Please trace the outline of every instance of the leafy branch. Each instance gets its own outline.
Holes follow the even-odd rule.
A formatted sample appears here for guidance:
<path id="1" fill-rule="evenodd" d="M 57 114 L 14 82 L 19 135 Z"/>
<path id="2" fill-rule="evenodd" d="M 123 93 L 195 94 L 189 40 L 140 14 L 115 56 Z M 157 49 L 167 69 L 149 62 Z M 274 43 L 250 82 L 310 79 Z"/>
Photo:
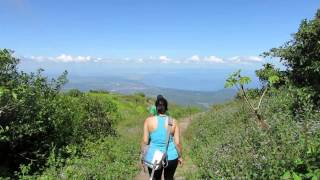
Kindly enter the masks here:
<path id="1" fill-rule="evenodd" d="M 245 101 L 257 119 L 257 121 L 260 127 L 264 129 L 269 129 L 270 127 L 266 121 L 263 118 L 259 110 L 261 109 L 261 105 L 263 98 L 264 98 L 269 86 L 272 84 L 277 83 L 280 79 L 277 75 L 273 75 L 268 78 L 268 84 L 264 89 L 262 94 L 259 99 L 258 105 L 256 106 L 250 101 L 249 97 L 246 92 L 244 85 L 245 85 L 251 82 L 251 78 L 247 76 L 242 76 L 241 74 L 241 70 L 239 70 L 228 76 L 230 77 L 226 80 L 225 87 L 226 88 L 236 87 L 241 93 Z"/>

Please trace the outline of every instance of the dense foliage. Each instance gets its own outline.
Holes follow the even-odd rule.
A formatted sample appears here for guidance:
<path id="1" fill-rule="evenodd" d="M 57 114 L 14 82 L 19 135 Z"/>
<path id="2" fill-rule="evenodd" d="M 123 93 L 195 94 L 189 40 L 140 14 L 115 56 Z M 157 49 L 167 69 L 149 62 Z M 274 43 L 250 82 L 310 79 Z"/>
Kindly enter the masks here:
<path id="1" fill-rule="evenodd" d="M 265 64 L 263 69 L 255 71 L 261 82 L 263 89 L 248 90 L 243 87 L 250 79 L 241 76 L 239 71 L 227 78 L 226 86 L 238 86 L 241 92 L 235 101 L 222 105 L 213 106 L 212 110 L 197 120 L 189 130 L 188 140 L 191 148 L 190 154 L 196 164 L 199 168 L 196 178 L 212 179 L 229 178 L 270 179 L 320 179 L 320 113 L 319 109 L 320 61 L 320 9 L 314 19 L 309 21 L 305 20 L 301 23 L 299 30 L 294 36 L 294 38 L 282 47 L 273 49 L 265 54 L 280 58 L 289 69 L 282 72 L 276 69 L 270 64 Z M 269 125 L 267 129 L 258 126 L 252 112 L 260 114 Z M 264 101 L 260 101 L 261 92 L 267 92 Z M 251 105 L 261 103 L 261 108 L 256 108 Z M 248 96 L 249 91 L 254 96 Z"/>
<path id="2" fill-rule="evenodd" d="M 18 72 L 17 67 L 19 60 L 13 57 L 11 51 L 4 49 L 0 51 L 1 64 L 0 73 L 1 82 L 0 91 L 0 154 L 1 160 L 0 164 L 1 170 L 1 176 L 14 176 L 14 172 L 25 166 L 22 165 L 28 165 L 28 172 L 31 173 L 41 170 L 44 166 L 50 153 L 54 150 L 59 150 L 69 144 L 83 143 L 86 138 L 95 138 L 116 134 L 112 126 L 117 118 L 117 107 L 111 101 L 103 100 L 85 95 L 78 98 L 63 95 L 59 93 L 63 85 L 66 81 L 66 72 L 56 79 L 49 80 L 42 75 L 41 68 L 38 72 L 29 74 L 22 72 Z"/>
<path id="3" fill-rule="evenodd" d="M 60 92 L 62 87 L 67 81 L 66 72 L 56 79 L 49 79 L 42 75 L 43 70 L 28 74 L 17 70 L 19 60 L 13 56 L 11 50 L 1 49 L 0 54 L 0 157 L 0 178 L 45 179 L 128 179 L 132 179 L 139 171 L 138 161 L 143 121 L 148 115 L 148 107 L 156 100 L 146 97 L 142 92 L 134 95 L 123 95 L 113 94 L 103 90 L 93 90 L 87 93 L 74 89 L 64 92 Z M 170 103 L 170 114 L 176 118 L 189 115 L 199 111 L 194 108 L 182 108 Z"/>
<path id="4" fill-rule="evenodd" d="M 134 95 L 122 95 L 114 94 L 102 91 L 92 91 L 87 95 L 101 99 L 108 99 L 115 103 L 118 108 L 119 116 L 119 120 L 116 127 L 117 136 L 113 137 L 103 137 L 99 139 L 95 139 L 88 141 L 78 150 L 79 147 L 71 145 L 67 146 L 67 151 L 71 154 L 68 158 L 56 156 L 49 158 L 48 167 L 39 177 L 45 179 L 51 178 L 56 179 L 110 179 L 133 179 L 139 171 L 139 161 L 140 145 L 142 134 L 142 130 L 144 119 L 149 116 L 147 107 L 154 103 L 155 99 L 145 97 L 141 92 Z M 197 112 L 200 110 L 190 107 L 186 109 L 170 103 L 169 107 L 171 115 L 176 118 L 180 118 Z"/>
<path id="5" fill-rule="evenodd" d="M 303 20 L 300 25 L 298 32 L 293 35 L 293 39 L 287 42 L 282 46 L 278 48 L 274 48 L 269 51 L 271 52 L 266 52 L 264 56 L 278 57 L 288 68 L 287 70 L 289 79 L 292 84 L 299 88 L 303 88 L 308 90 L 310 95 L 312 92 L 314 101 L 318 106 L 320 103 L 320 52 L 320 8 L 316 14 L 314 19 L 310 20 Z"/>
<path id="6" fill-rule="evenodd" d="M 264 67 L 260 69 L 255 71 L 256 75 L 259 79 L 259 80 L 264 88 L 269 85 L 271 84 L 267 82 L 271 81 L 270 80 L 270 77 L 276 77 L 280 78 L 277 80 L 277 82 L 272 83 L 272 86 L 275 87 L 280 87 L 280 86 L 285 84 L 286 79 L 286 72 L 284 71 L 280 71 L 280 69 L 279 68 L 275 68 L 275 66 L 269 63 L 267 63 L 262 66 Z"/>
<path id="7" fill-rule="evenodd" d="M 239 178 L 243 177 L 256 179 L 257 178 L 265 178 L 276 179 L 287 174 L 308 178 L 320 176 L 320 149 L 320 127 L 319 125 L 320 113 L 312 113 L 302 114 L 304 122 L 297 122 L 289 107 L 292 102 L 292 97 L 285 93 L 286 89 L 280 89 L 283 91 L 276 91 L 274 97 L 268 97 L 262 105 L 263 107 L 262 113 L 267 119 L 270 126 L 270 130 L 266 131 L 258 127 L 248 110 L 247 106 L 240 101 L 235 101 L 227 104 L 214 106 L 211 111 L 197 120 L 188 131 L 191 151 L 191 155 L 199 170 L 199 178 Z"/>

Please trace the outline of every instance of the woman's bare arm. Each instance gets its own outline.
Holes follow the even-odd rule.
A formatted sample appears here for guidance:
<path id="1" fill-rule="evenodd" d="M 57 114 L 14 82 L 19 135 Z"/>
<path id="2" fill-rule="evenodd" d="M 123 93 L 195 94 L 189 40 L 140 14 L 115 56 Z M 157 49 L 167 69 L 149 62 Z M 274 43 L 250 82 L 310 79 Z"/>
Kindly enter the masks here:
<path id="1" fill-rule="evenodd" d="M 148 119 L 150 118 L 147 118 L 144 122 L 143 134 L 141 146 L 141 152 L 144 152 L 146 144 L 147 146 L 149 142 L 149 136 L 148 123 Z"/>
<path id="2" fill-rule="evenodd" d="M 174 141 L 176 145 L 177 150 L 180 158 L 182 157 L 182 148 L 180 134 L 180 129 L 177 121 L 175 119 L 174 121 L 174 126 L 175 124 L 174 131 Z"/>

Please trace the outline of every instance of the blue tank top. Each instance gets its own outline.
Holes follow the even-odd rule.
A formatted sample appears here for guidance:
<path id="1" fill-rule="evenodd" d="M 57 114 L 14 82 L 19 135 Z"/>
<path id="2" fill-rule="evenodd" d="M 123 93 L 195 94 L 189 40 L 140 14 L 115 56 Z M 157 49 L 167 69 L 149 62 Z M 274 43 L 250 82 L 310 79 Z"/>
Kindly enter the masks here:
<path id="1" fill-rule="evenodd" d="M 152 152 L 156 150 L 157 149 L 161 151 L 161 152 L 165 152 L 166 147 L 166 143 L 167 129 L 165 128 L 166 118 L 167 120 L 168 116 L 163 116 L 159 115 L 161 116 L 155 116 L 156 119 L 158 123 L 157 122 L 157 127 L 154 131 L 150 133 L 150 142 L 149 151 L 147 152 Z M 168 151 L 167 149 L 168 160 L 173 160 L 178 158 L 178 153 L 176 149 L 175 142 L 174 144 L 172 133 L 170 133 L 169 140 Z"/>

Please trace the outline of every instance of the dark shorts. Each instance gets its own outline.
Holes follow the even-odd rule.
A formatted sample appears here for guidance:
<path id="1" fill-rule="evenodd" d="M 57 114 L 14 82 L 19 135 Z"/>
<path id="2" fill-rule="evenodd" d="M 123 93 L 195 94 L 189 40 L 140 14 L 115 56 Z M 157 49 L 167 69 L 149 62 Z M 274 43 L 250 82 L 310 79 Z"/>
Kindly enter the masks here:
<path id="1" fill-rule="evenodd" d="M 161 180 L 161 176 L 163 171 L 164 171 L 164 179 L 167 180 L 173 180 L 173 179 L 175 172 L 176 169 L 178 164 L 178 159 L 174 159 L 176 160 L 169 160 L 168 163 L 167 167 L 163 168 L 160 169 L 155 171 L 154 174 L 153 180 Z M 148 168 L 149 174 L 151 177 L 152 170 L 151 168 Z"/>

